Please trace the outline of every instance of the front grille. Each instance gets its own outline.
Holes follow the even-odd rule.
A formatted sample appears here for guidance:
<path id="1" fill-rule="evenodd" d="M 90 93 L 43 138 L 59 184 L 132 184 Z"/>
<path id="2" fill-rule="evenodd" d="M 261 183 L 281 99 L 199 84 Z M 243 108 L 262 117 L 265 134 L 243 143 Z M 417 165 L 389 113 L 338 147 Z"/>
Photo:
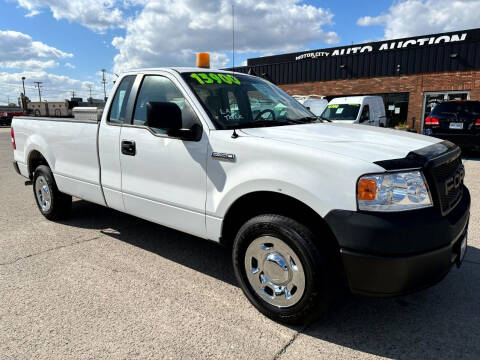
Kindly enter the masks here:
<path id="1" fill-rule="evenodd" d="M 440 208 L 443 214 L 447 214 L 457 205 L 463 194 L 463 177 L 460 186 L 458 181 L 460 177 L 457 175 L 463 171 L 463 166 L 460 154 L 458 156 L 449 159 L 444 162 L 433 167 L 430 171 L 434 182 Z M 452 185 L 456 183 L 457 186 Z"/>

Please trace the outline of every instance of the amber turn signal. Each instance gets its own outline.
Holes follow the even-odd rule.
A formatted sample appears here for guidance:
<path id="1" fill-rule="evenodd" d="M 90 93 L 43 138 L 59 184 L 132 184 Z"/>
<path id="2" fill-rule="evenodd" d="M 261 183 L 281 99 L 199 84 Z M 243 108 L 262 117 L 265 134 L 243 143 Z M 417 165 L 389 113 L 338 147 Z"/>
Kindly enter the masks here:
<path id="1" fill-rule="evenodd" d="M 376 197 L 377 185 L 375 181 L 371 179 L 365 179 L 363 178 L 359 180 L 358 185 L 358 200 L 365 200 L 370 201 L 375 200 Z"/>
<path id="2" fill-rule="evenodd" d="M 196 66 L 200 68 L 210 68 L 210 57 L 209 53 L 198 53 L 197 56 L 196 62 Z"/>

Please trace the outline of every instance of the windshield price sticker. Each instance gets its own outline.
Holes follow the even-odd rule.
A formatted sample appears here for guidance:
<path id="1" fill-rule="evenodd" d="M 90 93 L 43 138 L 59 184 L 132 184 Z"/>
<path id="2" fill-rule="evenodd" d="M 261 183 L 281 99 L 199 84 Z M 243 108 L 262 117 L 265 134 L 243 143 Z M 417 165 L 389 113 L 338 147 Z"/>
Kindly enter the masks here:
<path id="1" fill-rule="evenodd" d="M 234 76 L 229 74 L 215 73 L 193 73 L 189 76 L 196 80 L 200 85 L 209 84 L 215 84 L 213 83 L 222 84 L 222 83 L 239 85 L 242 83 Z"/>

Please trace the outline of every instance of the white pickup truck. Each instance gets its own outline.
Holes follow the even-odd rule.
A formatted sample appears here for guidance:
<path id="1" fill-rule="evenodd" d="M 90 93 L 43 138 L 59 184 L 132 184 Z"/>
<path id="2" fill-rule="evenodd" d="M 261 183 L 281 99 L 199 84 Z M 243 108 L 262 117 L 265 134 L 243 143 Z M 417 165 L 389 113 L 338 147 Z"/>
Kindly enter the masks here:
<path id="1" fill-rule="evenodd" d="M 345 283 L 353 293 L 374 296 L 392 296 L 428 287 L 445 276 L 453 264 L 460 264 L 466 249 L 470 202 L 469 192 L 463 184 L 464 171 L 459 148 L 449 142 L 406 132 L 358 125 L 322 122 L 279 88 L 260 78 L 243 74 L 199 68 L 164 68 L 139 70 L 124 74 L 118 79 L 100 121 L 90 120 L 15 117 L 11 130 L 15 170 L 32 182 L 35 199 L 42 214 L 53 221 L 69 215 L 73 196 L 232 247 L 234 269 L 239 283 L 249 300 L 263 313 L 276 320 L 287 323 L 304 323 L 325 309 Z"/>

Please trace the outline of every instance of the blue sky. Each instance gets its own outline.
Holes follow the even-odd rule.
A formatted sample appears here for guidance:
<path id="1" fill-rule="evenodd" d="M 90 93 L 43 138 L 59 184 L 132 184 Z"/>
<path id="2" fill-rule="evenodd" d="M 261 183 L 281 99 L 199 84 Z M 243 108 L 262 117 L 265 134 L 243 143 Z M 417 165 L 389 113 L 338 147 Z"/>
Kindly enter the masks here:
<path id="1" fill-rule="evenodd" d="M 99 70 L 105 67 L 110 74 L 134 67 L 172 65 L 193 65 L 194 53 L 198 51 L 211 51 L 217 66 L 231 66 L 230 0 L 211 0 L 207 2 L 196 0 L 153 0 L 108 0 L 101 2 L 94 0 L 70 0 L 66 2 L 43 0 L 0 0 L 1 15 L 0 40 L 0 104 L 6 102 L 6 98 L 18 96 L 19 77 L 26 76 L 27 94 L 33 95 L 33 81 L 44 81 L 44 98 L 49 99 L 67 97 L 69 91 L 74 90 L 82 97 L 88 97 L 88 87 L 92 85 L 94 97 L 102 97 Z M 250 57 L 365 42 L 390 37 L 398 37 L 478 27 L 477 15 L 480 11 L 480 0 L 468 0 L 458 2 L 439 0 L 356 1 L 272 0 L 268 1 L 236 0 L 238 50 L 235 64 L 240 64 Z M 445 12 L 456 14 L 445 20 Z M 109 74 L 109 86 L 115 77 Z"/>

